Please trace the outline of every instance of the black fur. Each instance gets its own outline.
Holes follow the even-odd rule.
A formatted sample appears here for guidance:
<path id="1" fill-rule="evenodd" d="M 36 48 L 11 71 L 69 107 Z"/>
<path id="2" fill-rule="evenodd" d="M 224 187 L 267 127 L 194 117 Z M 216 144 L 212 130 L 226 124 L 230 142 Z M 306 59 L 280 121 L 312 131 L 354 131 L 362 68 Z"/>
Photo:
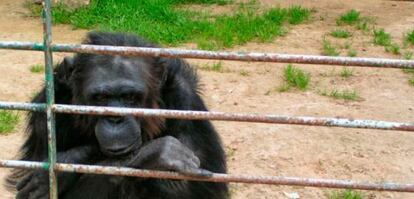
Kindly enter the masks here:
<path id="1" fill-rule="evenodd" d="M 228 197 L 228 189 L 226 184 L 190 181 L 178 181 L 158 179 L 144 179 L 127 177 L 81 174 L 60 174 L 58 178 L 59 186 L 59 197 L 64 199 L 111 198 L 129 199 L 142 198 L 148 199 L 155 198 L 170 198 L 223 199 Z M 180 59 L 153 58 L 149 57 L 129 58 L 122 59 L 139 59 L 151 65 L 149 78 L 147 82 L 150 93 L 145 103 L 145 108 L 156 108 L 180 110 L 195 110 L 206 111 L 207 109 L 199 94 L 198 82 L 196 74 L 186 62 Z M 210 121 L 146 118 L 142 126 L 144 144 L 151 140 L 166 136 L 173 136 L 194 152 L 200 160 L 201 168 L 218 173 L 226 173 L 225 156 L 218 136 Z M 56 114 L 56 134 L 58 157 L 58 162 L 125 166 L 121 160 L 108 157 L 99 152 L 96 153 L 85 161 L 80 158 L 72 158 L 66 161 L 64 154 L 68 151 L 76 151 L 78 147 L 91 145 L 98 146 L 93 127 L 96 116 L 84 116 L 64 114 Z M 72 58 L 67 58 L 54 69 L 56 103 L 63 104 L 94 104 L 81 96 L 81 91 L 87 84 L 86 80 L 97 67 L 108 67 L 115 56 L 83 54 L 78 54 Z M 47 159 L 47 140 L 46 117 L 45 113 L 35 112 L 29 114 L 29 119 L 27 131 L 28 136 L 20 151 L 21 160 L 36 161 L 43 161 Z M 134 36 L 122 34 L 95 32 L 90 32 L 84 44 L 147 47 L 154 47 L 154 45 L 144 40 Z M 24 177 L 39 171 L 16 170 L 8 178 L 8 185 L 15 188 Z M 36 103 L 45 103 L 45 88 L 31 102 Z"/>

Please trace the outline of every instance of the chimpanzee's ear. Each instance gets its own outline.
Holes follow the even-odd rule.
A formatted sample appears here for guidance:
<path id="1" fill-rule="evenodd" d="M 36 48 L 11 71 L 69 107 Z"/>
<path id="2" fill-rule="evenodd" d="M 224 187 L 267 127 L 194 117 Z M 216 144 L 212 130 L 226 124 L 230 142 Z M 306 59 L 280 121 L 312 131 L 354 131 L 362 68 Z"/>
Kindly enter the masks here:
<path id="1" fill-rule="evenodd" d="M 54 74 L 55 80 L 55 81 L 61 84 L 68 86 L 70 81 L 70 79 L 73 74 L 75 67 L 74 62 L 74 58 L 72 57 L 65 57 L 63 61 L 59 64 L 57 66 L 55 70 L 55 76 Z"/>

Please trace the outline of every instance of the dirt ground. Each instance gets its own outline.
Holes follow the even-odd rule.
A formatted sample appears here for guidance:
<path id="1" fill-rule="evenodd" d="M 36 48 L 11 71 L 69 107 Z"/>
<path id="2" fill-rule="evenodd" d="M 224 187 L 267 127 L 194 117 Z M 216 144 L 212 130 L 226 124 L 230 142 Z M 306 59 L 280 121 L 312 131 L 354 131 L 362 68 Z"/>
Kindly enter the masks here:
<path id="1" fill-rule="evenodd" d="M 335 128 L 263 124 L 228 122 L 214 122 L 223 140 L 228 156 L 229 173 L 239 174 L 293 176 L 316 178 L 327 178 L 348 179 L 379 182 L 388 181 L 407 183 L 414 183 L 414 134 L 407 132 Z M 354 76 L 343 80 L 339 75 L 341 66 L 297 65 L 311 74 L 311 89 L 304 92 L 296 91 L 281 93 L 274 89 L 282 84 L 281 71 L 286 64 L 265 63 L 223 62 L 223 66 L 229 71 L 220 73 L 199 70 L 204 92 L 204 98 L 211 110 L 231 112 L 254 112 L 287 115 L 341 117 L 414 122 L 414 87 L 408 86 L 408 76 L 397 69 L 381 69 L 353 67 Z M 414 2 L 369 0 L 364 1 L 352 0 L 345 1 L 335 0 L 260 0 L 262 4 L 269 6 L 281 5 L 286 6 L 293 4 L 316 9 L 312 20 L 306 24 L 290 27 L 287 35 L 265 44 L 249 43 L 234 50 L 307 54 L 319 54 L 323 36 L 335 27 L 335 19 L 342 13 L 350 9 L 357 9 L 365 16 L 374 16 L 378 27 L 382 27 L 391 34 L 395 41 L 401 41 L 403 33 L 414 28 Z M 42 85 L 44 75 L 31 73 L 29 69 L 32 64 L 43 64 L 43 54 L 39 52 L 0 50 L 0 100 L 27 102 L 30 98 Z M 27 17 L 27 11 L 22 7 L 24 0 L 2 0 L 0 6 L 0 40 L 13 41 L 42 41 L 42 29 L 40 19 Z M 231 184 L 232 198 L 238 199 L 247 198 L 251 199 L 286 198 L 285 193 L 296 192 L 303 198 L 326 198 L 333 189 L 241 184 Z M 399 58 L 373 45 L 370 36 L 355 32 L 351 44 L 358 52 L 358 56 Z M 0 159 L 13 159 L 24 135 L 24 118 L 17 129 L 11 134 L 0 136 Z M 78 43 L 84 35 L 85 30 L 72 30 L 69 26 L 53 26 L 53 41 L 59 43 Z M 356 90 L 362 99 L 352 102 L 347 102 L 319 96 L 318 89 L 345 88 Z M 414 198 L 414 194 L 385 192 L 362 192 L 366 198 Z M 0 198 L 14 198 L 4 188 L 0 186 Z M 203 65 L 214 61 L 204 61 L 190 60 L 195 65 Z M 8 172 L 8 169 L 0 169 L 0 182 Z M 55 61 L 61 60 L 64 54 L 54 54 Z M 248 76 L 240 76 L 240 71 L 248 71 Z"/>

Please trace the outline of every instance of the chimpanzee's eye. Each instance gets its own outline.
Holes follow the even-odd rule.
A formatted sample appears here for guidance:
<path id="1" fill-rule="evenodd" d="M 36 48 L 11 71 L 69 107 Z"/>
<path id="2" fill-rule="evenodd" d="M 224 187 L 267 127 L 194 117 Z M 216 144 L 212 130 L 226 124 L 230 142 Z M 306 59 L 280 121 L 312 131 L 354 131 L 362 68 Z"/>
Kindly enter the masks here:
<path id="1" fill-rule="evenodd" d="M 100 103 L 107 101 L 108 97 L 106 94 L 102 94 L 101 93 L 93 95 L 92 100 L 93 98 L 93 101 Z"/>
<path id="2" fill-rule="evenodd" d="M 129 103 L 133 103 L 138 100 L 137 97 L 138 96 L 133 93 L 125 93 L 127 94 L 122 94 L 121 98 L 122 98 L 123 101 Z"/>

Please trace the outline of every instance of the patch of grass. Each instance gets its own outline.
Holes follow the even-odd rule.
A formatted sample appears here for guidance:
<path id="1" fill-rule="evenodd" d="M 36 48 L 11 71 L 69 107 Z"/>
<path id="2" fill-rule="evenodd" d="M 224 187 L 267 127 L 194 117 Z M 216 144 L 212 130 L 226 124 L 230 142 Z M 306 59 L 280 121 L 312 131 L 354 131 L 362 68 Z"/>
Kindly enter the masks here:
<path id="1" fill-rule="evenodd" d="M 377 45 L 384 46 L 389 46 L 391 43 L 391 38 L 390 34 L 385 32 L 384 29 L 380 29 L 378 30 L 374 30 L 373 33 L 374 38 L 373 43 Z"/>
<path id="2" fill-rule="evenodd" d="M 213 4 L 224 5 L 229 4 L 233 2 L 233 0 L 175 0 L 173 1 L 177 3 L 188 4 Z"/>
<path id="3" fill-rule="evenodd" d="M 224 72 L 223 65 L 221 61 L 214 63 L 211 65 L 207 64 L 199 68 L 206 71 L 222 72 Z"/>
<path id="4" fill-rule="evenodd" d="M 298 24 L 302 23 L 307 20 L 309 19 L 311 11 L 307 9 L 303 8 L 299 6 L 292 6 L 288 11 L 288 22 L 291 24 Z"/>
<path id="5" fill-rule="evenodd" d="M 353 70 L 351 69 L 347 69 L 349 68 L 344 67 L 340 73 L 340 76 L 344 78 L 347 78 L 353 76 Z"/>
<path id="6" fill-rule="evenodd" d="M 406 68 L 402 69 L 403 72 L 407 74 L 411 74 L 414 75 L 414 69 L 409 68 Z"/>
<path id="7" fill-rule="evenodd" d="M 14 129 L 17 124 L 19 120 L 18 114 L 14 112 L 7 110 L 0 110 L 0 134 L 4 134 L 9 133 Z"/>
<path id="8" fill-rule="evenodd" d="M 330 193 L 332 194 L 329 197 L 329 199 L 363 199 L 362 193 L 351 190 L 345 190 L 343 191 Z"/>
<path id="9" fill-rule="evenodd" d="M 285 83 L 286 84 L 282 84 L 279 88 L 278 86 L 277 91 L 281 92 L 285 92 L 289 90 L 290 90 L 291 87 L 287 84 Z M 271 91 L 268 91 L 269 93 L 265 93 L 265 95 L 268 95 L 270 92 Z"/>
<path id="10" fill-rule="evenodd" d="M 361 17 L 359 21 L 357 22 L 355 26 L 357 30 L 358 30 L 362 31 L 366 33 L 370 31 L 373 27 L 372 25 L 375 24 L 375 19 L 374 19 L 370 17 Z"/>
<path id="11" fill-rule="evenodd" d="M 369 30 L 369 25 L 367 21 L 360 21 L 362 22 L 358 22 L 356 26 L 356 29 L 360 30 L 364 32 L 368 32 Z"/>
<path id="12" fill-rule="evenodd" d="M 348 101 L 354 101 L 358 99 L 359 98 L 357 92 L 354 90 L 340 90 L 334 89 L 329 92 L 325 90 L 319 93 L 323 96 L 327 96 L 330 97 L 337 99 L 342 99 Z"/>
<path id="13" fill-rule="evenodd" d="M 345 24 L 348 25 L 352 25 L 359 21 L 360 21 L 360 12 L 353 9 L 345 13 L 340 16 L 336 21 L 337 25 L 341 25 Z"/>
<path id="14" fill-rule="evenodd" d="M 348 49 L 350 49 L 352 44 L 349 42 L 345 42 L 345 45 L 344 43 L 343 48 Z"/>
<path id="15" fill-rule="evenodd" d="M 353 49 L 349 49 L 347 53 L 347 56 L 352 57 L 356 57 L 357 55 L 357 51 Z"/>
<path id="16" fill-rule="evenodd" d="M 323 42 L 322 51 L 322 55 L 329 56 L 338 56 L 340 54 L 337 50 L 329 41 L 325 40 Z"/>
<path id="17" fill-rule="evenodd" d="M 290 64 L 284 68 L 284 76 L 285 84 L 280 88 L 279 89 L 280 92 L 288 90 L 292 87 L 295 87 L 301 90 L 306 90 L 309 84 L 310 79 L 310 75 L 307 73 L 306 73 L 300 69 L 295 67 Z"/>
<path id="18" fill-rule="evenodd" d="M 37 64 L 36 65 L 32 65 L 30 68 L 30 71 L 33 73 L 39 73 L 44 72 L 44 66 Z"/>
<path id="19" fill-rule="evenodd" d="M 411 31 L 410 31 L 407 33 L 405 37 L 405 41 L 411 44 L 412 45 L 414 45 L 414 30 L 413 30 Z"/>
<path id="20" fill-rule="evenodd" d="M 409 85 L 414 86 L 414 69 L 410 68 L 405 68 L 401 70 L 403 71 L 403 72 L 412 76 L 410 78 L 408 81 Z M 404 59 L 405 59 L 409 60 L 413 58 L 413 53 L 411 52 L 405 52 L 404 55 Z"/>
<path id="21" fill-rule="evenodd" d="M 403 56 L 404 56 L 404 59 L 409 60 L 411 60 L 413 57 L 413 53 L 411 52 L 405 52 Z"/>
<path id="22" fill-rule="evenodd" d="M 226 4 L 231 1 L 225 0 L 147 0 L 143 1 L 129 0 L 91 0 L 90 5 L 74 9 L 68 8 L 61 4 L 56 4 L 53 9 L 53 22 L 59 24 L 72 24 L 75 28 L 90 29 L 95 29 L 105 31 L 114 31 L 134 33 L 140 35 L 149 40 L 158 43 L 172 46 L 184 43 L 192 42 L 197 43 L 198 48 L 213 50 L 232 47 L 236 45 L 241 45 L 251 41 L 265 42 L 273 39 L 286 33 L 284 25 L 288 23 L 293 24 L 299 24 L 309 19 L 311 13 L 310 10 L 299 6 L 295 6 L 288 8 L 273 8 L 265 10 L 259 10 L 259 6 L 252 6 L 253 3 L 242 4 L 230 14 L 225 14 L 211 15 L 206 12 L 195 11 L 180 8 L 180 4 Z"/>
<path id="23" fill-rule="evenodd" d="M 40 16 L 42 11 L 42 5 L 36 4 L 32 1 L 26 1 L 23 6 L 30 11 L 31 14 L 27 15 L 30 17 Z"/>
<path id="24" fill-rule="evenodd" d="M 400 49 L 400 48 L 397 44 L 393 43 L 392 43 L 387 46 L 385 46 L 385 51 L 391 53 L 395 55 L 397 55 L 401 54 Z"/>
<path id="25" fill-rule="evenodd" d="M 242 76 L 249 76 L 250 75 L 249 71 L 242 70 L 238 72 L 240 73 L 239 74 Z"/>
<path id="26" fill-rule="evenodd" d="M 337 38 L 347 38 L 351 36 L 351 33 L 349 31 L 342 29 L 337 29 L 332 31 L 331 31 L 330 35 Z"/>
<path id="27" fill-rule="evenodd" d="M 412 86 L 414 86 L 414 77 L 413 77 L 409 80 L 409 84 Z"/>

